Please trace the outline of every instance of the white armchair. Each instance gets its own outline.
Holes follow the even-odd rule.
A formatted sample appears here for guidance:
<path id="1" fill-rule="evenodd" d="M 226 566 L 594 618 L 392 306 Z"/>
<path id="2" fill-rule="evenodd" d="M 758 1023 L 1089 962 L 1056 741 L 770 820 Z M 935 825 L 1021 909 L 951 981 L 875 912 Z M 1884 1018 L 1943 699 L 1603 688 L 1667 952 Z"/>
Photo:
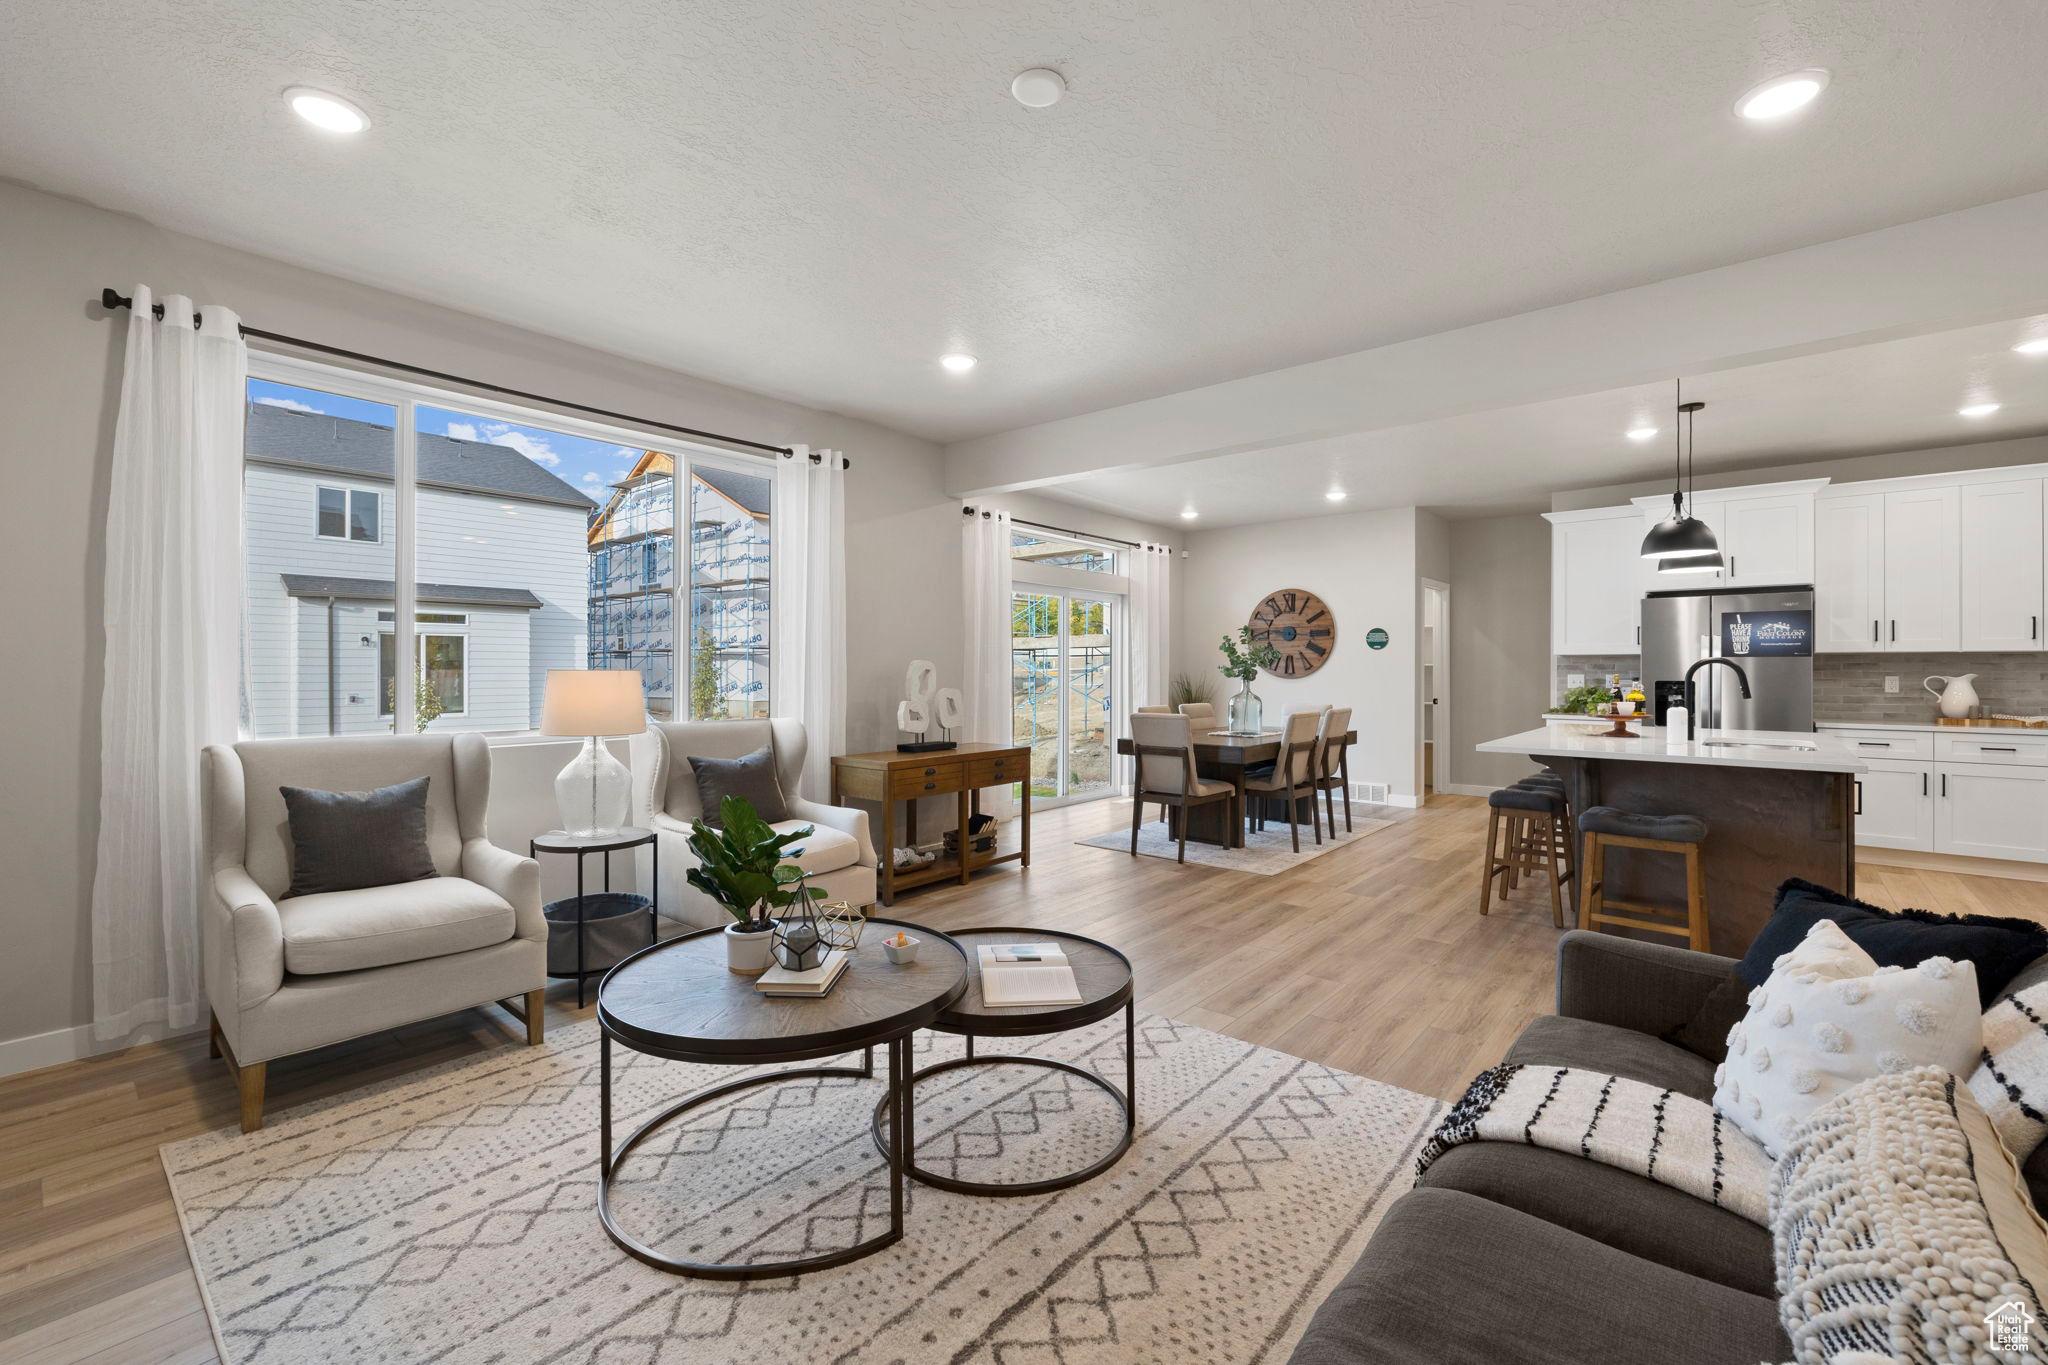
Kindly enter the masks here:
<path id="1" fill-rule="evenodd" d="M 484 830 L 490 783 L 490 750 L 478 734 L 267 740 L 208 746 L 203 755 L 210 892 L 202 908 L 202 962 L 215 1056 L 225 1053 L 240 1089 L 242 1130 L 261 1127 L 267 1061 L 495 1000 L 526 1024 L 529 1044 L 542 1042 L 548 927 L 542 913 L 537 863 L 489 843 Z M 438 876 L 406 883 L 290 897 L 293 851 L 282 785 L 337 791 L 368 790 L 427 776 L 427 842 Z"/>
<path id="2" fill-rule="evenodd" d="M 634 823 L 657 834 L 661 882 L 655 893 L 659 915 L 693 928 L 712 928 L 729 922 L 729 916 L 711 899 L 687 883 L 686 872 L 699 864 L 686 846 L 691 824 L 702 813 L 690 757 L 739 758 L 772 744 L 778 783 L 784 795 L 787 818 L 772 824 L 780 832 L 812 825 L 816 832 L 788 859 L 810 873 L 810 885 L 825 891 L 827 900 L 843 900 L 859 908 L 876 900 L 878 862 L 865 811 L 817 804 L 796 795 L 807 752 L 807 738 L 801 722 L 792 719 L 775 719 L 649 723 L 647 731 L 631 740 L 634 776 Z M 649 850 L 638 851 L 639 886 L 647 886 L 651 875 Z"/>

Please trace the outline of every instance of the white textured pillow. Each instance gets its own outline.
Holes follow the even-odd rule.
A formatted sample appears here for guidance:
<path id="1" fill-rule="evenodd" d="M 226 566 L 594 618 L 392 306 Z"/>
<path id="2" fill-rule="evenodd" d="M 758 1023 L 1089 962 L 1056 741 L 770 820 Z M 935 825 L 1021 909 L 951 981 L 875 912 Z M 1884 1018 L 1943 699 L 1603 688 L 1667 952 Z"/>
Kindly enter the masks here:
<path id="1" fill-rule="evenodd" d="M 2041 984 L 1997 1001 L 1982 1017 L 1982 1052 L 1979 1064 L 1968 1078 L 1969 1089 L 1991 1119 L 1999 1135 L 2017 1161 L 2025 1162 L 2048 1135 L 2048 984 Z"/>
<path id="2" fill-rule="evenodd" d="M 1967 1076 L 1980 1059 L 1982 1032 L 1974 965 L 1934 956 L 1911 969 L 1877 966 L 1833 921 L 1818 921 L 1796 950 L 1779 958 L 1769 979 L 1750 994 L 1750 1012 L 1728 1035 L 1728 1057 L 1715 1074 L 1714 1108 L 1777 1158 L 1789 1134 L 1815 1110 L 1862 1080 L 1930 1065 Z"/>

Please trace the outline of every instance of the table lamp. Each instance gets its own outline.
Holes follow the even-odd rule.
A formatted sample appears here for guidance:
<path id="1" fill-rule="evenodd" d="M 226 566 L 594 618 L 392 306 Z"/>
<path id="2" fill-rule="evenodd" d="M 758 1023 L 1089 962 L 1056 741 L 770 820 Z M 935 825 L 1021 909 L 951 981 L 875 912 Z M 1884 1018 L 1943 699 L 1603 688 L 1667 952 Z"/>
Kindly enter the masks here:
<path id="1" fill-rule="evenodd" d="M 585 744 L 556 778 L 555 789 L 564 831 L 582 837 L 615 834 L 626 822 L 629 814 L 631 774 L 611 753 L 603 742 L 606 737 L 642 733 L 645 729 L 645 704 L 638 670 L 580 670 L 552 669 L 548 671 L 541 732 L 549 736 L 584 736 Z"/>

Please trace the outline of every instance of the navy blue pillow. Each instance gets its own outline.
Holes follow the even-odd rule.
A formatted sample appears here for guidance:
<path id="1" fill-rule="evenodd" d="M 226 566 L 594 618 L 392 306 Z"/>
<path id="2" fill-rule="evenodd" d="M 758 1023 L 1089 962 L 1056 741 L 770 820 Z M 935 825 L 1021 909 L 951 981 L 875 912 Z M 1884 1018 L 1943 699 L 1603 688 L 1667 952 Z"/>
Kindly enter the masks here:
<path id="1" fill-rule="evenodd" d="M 1774 913 L 1737 966 L 1737 973 L 1750 987 L 1763 985 L 1776 958 L 1796 948 L 1817 921 L 1829 918 L 1880 966 L 1913 967 L 1928 957 L 1941 956 L 1974 964 L 1981 1003 L 1987 1007 L 2019 973 L 2048 950 L 2048 927 L 2030 920 L 1976 915 L 1944 915 L 1924 910 L 1887 911 L 1796 878 L 1781 884 Z"/>

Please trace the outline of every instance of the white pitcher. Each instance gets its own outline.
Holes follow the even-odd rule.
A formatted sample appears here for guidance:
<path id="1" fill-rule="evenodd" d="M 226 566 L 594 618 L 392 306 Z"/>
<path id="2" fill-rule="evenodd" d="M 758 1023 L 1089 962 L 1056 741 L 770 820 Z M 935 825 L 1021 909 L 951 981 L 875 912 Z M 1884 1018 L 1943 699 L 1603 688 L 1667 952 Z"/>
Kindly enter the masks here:
<path id="1" fill-rule="evenodd" d="M 1938 697 L 1939 710 L 1945 718 L 1966 718 L 1979 704 L 1979 697 L 1972 684 L 1977 673 L 1951 676 L 1932 675 L 1923 680 L 1923 687 Z M 1933 685 L 1938 682 L 1946 685 L 1939 692 Z"/>

